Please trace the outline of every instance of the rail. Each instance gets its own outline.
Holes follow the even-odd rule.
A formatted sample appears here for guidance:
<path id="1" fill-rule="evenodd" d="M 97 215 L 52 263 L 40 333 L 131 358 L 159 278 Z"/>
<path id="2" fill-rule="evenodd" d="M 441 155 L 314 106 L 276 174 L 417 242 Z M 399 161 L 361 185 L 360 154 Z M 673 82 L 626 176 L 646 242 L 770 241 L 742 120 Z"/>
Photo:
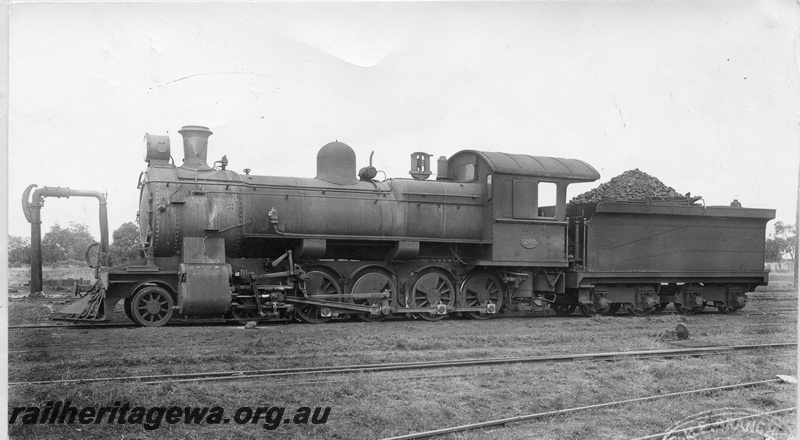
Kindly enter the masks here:
<path id="1" fill-rule="evenodd" d="M 605 408 L 631 403 L 650 401 L 665 398 L 740 388 L 762 385 L 785 381 L 781 378 L 774 379 L 699 389 L 678 392 L 603 403 L 592 405 L 551 411 L 525 415 L 447 428 L 392 437 L 383 440 L 405 440 L 427 438 L 435 436 L 474 429 L 503 425 L 510 423 L 537 419 L 582 411 Z M 780 412 L 794 411 L 796 407 L 781 409 Z"/>
<path id="2" fill-rule="evenodd" d="M 710 355 L 763 348 L 781 348 L 796 347 L 798 343 L 778 343 L 774 344 L 764 344 L 657 350 L 571 354 L 544 356 L 428 361 L 396 363 L 317 367 L 227 371 L 176 374 L 73 379 L 19 382 L 9 382 L 8 386 L 32 385 L 77 384 L 99 382 L 137 382 L 149 384 L 234 380 L 238 380 L 268 377 L 272 378 L 316 374 L 344 374 L 442 368 L 462 366 L 476 366 L 521 363 L 571 362 L 580 361 L 618 361 L 630 358 L 644 359 Z"/>

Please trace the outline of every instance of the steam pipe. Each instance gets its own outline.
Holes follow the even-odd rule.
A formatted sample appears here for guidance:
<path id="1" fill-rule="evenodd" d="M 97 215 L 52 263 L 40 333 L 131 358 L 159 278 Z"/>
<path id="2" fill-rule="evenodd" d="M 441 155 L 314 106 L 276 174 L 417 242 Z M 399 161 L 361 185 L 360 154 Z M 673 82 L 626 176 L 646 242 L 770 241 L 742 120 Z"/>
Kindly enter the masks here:
<path id="1" fill-rule="evenodd" d="M 30 203 L 28 198 L 32 189 L 38 186 L 33 184 L 24 190 L 22 201 L 23 212 L 27 220 L 31 225 L 31 295 L 36 295 L 42 292 L 42 266 L 41 233 L 41 211 L 45 197 L 95 197 L 99 201 L 100 243 L 100 253 L 108 254 L 109 246 L 107 203 L 105 195 L 99 191 L 85 190 L 72 190 L 67 187 L 44 187 L 34 191 Z"/>

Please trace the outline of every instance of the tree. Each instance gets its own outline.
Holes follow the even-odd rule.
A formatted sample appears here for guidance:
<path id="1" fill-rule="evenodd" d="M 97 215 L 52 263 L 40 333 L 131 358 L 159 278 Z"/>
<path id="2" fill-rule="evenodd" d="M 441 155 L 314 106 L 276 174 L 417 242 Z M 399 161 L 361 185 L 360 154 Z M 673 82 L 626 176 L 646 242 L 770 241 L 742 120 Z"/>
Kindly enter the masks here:
<path id="1" fill-rule="evenodd" d="M 785 224 L 779 220 L 774 226 L 776 239 L 781 239 L 783 247 L 783 252 L 788 254 L 793 260 L 795 257 L 795 247 L 797 239 L 796 236 L 796 229 L 795 225 Z"/>
<path id="2" fill-rule="evenodd" d="M 772 262 L 779 262 L 783 260 L 784 255 L 788 254 L 794 260 L 796 253 L 796 229 L 795 225 L 785 224 L 779 220 L 774 226 L 775 232 L 773 237 L 766 240 L 765 245 L 765 260 Z"/>
<path id="3" fill-rule="evenodd" d="M 141 257 L 141 245 L 139 239 L 139 230 L 136 224 L 132 222 L 128 222 L 123 224 L 111 234 L 113 241 L 110 246 L 109 253 L 109 265 L 120 265 L 137 259 Z"/>
<path id="4" fill-rule="evenodd" d="M 8 239 L 8 263 L 13 265 L 24 264 L 30 264 L 30 238 L 17 236 L 9 234 Z"/>
<path id="5" fill-rule="evenodd" d="M 88 246 L 95 241 L 85 224 L 71 222 L 69 228 L 63 228 L 57 223 L 53 225 L 48 233 L 46 233 L 42 239 L 42 259 L 44 264 L 52 264 L 61 262 L 78 261 L 84 262 L 85 258 L 85 252 Z"/>
<path id="6" fill-rule="evenodd" d="M 768 238 L 765 242 L 765 260 L 768 262 L 781 262 L 783 258 L 782 257 L 783 255 L 782 246 L 778 240 L 772 238 Z"/>

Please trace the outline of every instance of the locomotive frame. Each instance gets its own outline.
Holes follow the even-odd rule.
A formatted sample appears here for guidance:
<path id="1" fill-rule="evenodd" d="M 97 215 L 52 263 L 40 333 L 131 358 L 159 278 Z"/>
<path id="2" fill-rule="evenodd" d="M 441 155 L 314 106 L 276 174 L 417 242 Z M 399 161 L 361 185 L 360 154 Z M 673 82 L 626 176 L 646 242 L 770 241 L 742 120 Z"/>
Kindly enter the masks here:
<path id="1" fill-rule="evenodd" d="M 210 131 L 204 126 L 186 126 L 182 128 L 184 161 L 180 167 L 172 163 L 168 136 L 145 135 L 147 170 L 139 177 L 140 209 L 138 216 L 144 259 L 121 266 L 101 268 L 97 287 L 61 319 L 106 319 L 120 300 L 129 319 L 143 326 L 162 326 L 175 316 L 230 316 L 242 322 L 266 320 L 322 323 L 336 317 L 355 316 L 369 322 L 400 315 L 435 321 L 454 314 L 486 320 L 503 312 L 525 312 L 548 306 L 559 314 L 571 314 L 577 307 L 586 316 L 626 309 L 641 316 L 672 302 L 680 313 L 693 313 L 710 304 L 729 314 L 746 305 L 746 293 L 769 280 L 764 268 L 764 229 L 775 210 L 696 205 L 693 199 L 568 205 L 567 188 L 571 183 L 596 181 L 601 175 L 581 160 L 466 150 L 438 160 L 437 180 L 430 181 L 430 154 L 412 153 L 412 179 L 375 180 L 376 171 L 371 165 L 356 172 L 355 152 L 343 142 L 330 142 L 318 152 L 316 178 L 258 176 L 229 171 L 226 156 L 209 167 L 206 160 Z M 100 302 L 92 317 L 84 309 Z"/>

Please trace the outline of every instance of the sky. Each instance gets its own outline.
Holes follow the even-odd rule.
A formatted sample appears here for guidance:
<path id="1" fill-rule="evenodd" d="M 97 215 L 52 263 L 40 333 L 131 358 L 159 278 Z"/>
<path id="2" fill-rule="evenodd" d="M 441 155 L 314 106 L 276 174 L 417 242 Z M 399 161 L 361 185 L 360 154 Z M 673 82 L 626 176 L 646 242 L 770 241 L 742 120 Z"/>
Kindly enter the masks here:
<path id="1" fill-rule="evenodd" d="M 31 184 L 107 192 L 110 230 L 136 218 L 139 174 L 145 169 L 142 140 L 145 133 L 170 135 L 175 162 L 182 161 L 181 125 L 205 125 L 214 132 L 209 141 L 208 163 L 227 155 L 230 170 L 252 169 L 252 174 L 315 177 L 317 150 L 337 139 L 355 149 L 359 167 L 366 166 L 374 150 L 373 165 L 391 178 L 408 178 L 410 153 L 424 151 L 436 158 L 467 149 L 582 159 L 600 171 L 600 181 L 571 186 L 569 197 L 585 192 L 629 169 L 638 168 L 683 193 L 703 196 L 706 205 L 726 205 L 737 197 L 745 207 L 777 209 L 777 219 L 794 224 L 800 161 L 798 38 L 800 11 L 793 1 L 599 2 L 177 3 L 13 3 L 9 14 L 8 233 L 28 237 L 31 229 L 21 210 L 21 193 Z M 97 200 L 48 198 L 42 211 L 43 233 L 54 224 L 85 223 L 99 239 Z"/>

